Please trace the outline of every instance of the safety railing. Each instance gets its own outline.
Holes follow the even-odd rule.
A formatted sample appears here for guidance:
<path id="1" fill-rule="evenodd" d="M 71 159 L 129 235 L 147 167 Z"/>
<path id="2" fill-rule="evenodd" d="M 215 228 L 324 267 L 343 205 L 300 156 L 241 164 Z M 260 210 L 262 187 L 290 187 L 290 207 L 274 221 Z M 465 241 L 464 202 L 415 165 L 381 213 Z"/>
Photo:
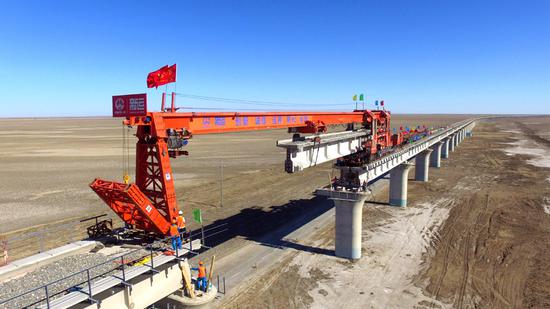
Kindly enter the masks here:
<path id="1" fill-rule="evenodd" d="M 398 151 L 383 157 L 382 158 L 371 163 L 366 165 L 366 170 L 372 170 L 385 163 L 392 160 L 397 158 L 405 154 L 412 149 L 416 147 L 420 144 L 436 140 L 442 136 L 451 134 L 455 131 L 466 126 L 479 119 L 477 118 L 466 120 L 453 124 L 447 128 L 435 134 L 407 145 Z"/>
<path id="2" fill-rule="evenodd" d="M 6 234 L 0 236 L 0 248 L 2 256 L 0 260 L 0 266 L 7 265 L 9 261 L 19 259 L 57 247 L 61 245 L 73 242 L 87 237 L 88 221 L 95 220 L 95 225 L 97 226 L 99 218 L 107 217 L 107 213 L 96 216 L 62 223 L 47 228 L 35 227 L 26 232 L 19 232 L 12 235 Z"/>
<path id="3" fill-rule="evenodd" d="M 4 300 L 0 300 L 0 308 L 6 308 L 27 307 L 43 305 L 50 309 L 50 303 L 52 299 L 59 295 L 74 291 L 80 291 L 88 295 L 88 301 L 92 303 L 98 302 L 93 298 L 92 289 L 94 279 L 101 278 L 120 270 L 122 275 L 121 284 L 126 285 L 131 285 L 126 280 L 126 273 L 128 265 L 143 261 L 144 257 L 150 259 L 141 265 L 150 267 L 151 273 L 157 273 L 154 263 L 154 255 L 161 249 L 165 249 L 172 237 L 166 237 L 155 241 L 143 248 L 136 249 L 119 255 L 113 258 L 78 271 L 64 277 L 29 290 Z M 193 240 L 201 239 L 201 247 L 208 249 L 212 248 L 205 245 L 205 240 L 217 234 L 227 231 L 226 222 L 209 228 L 191 232 L 187 238 L 182 234 L 190 247 L 188 251 L 190 254 L 199 255 L 199 251 L 194 251 L 192 246 Z M 39 295 L 37 300 L 33 300 L 23 305 L 9 305 L 16 300 L 23 298 L 32 293 Z M 63 287 L 52 288 L 62 282 L 76 277 L 76 283 L 68 284 Z M 114 266 L 103 272 L 93 272 L 97 269 L 106 264 L 110 264 Z M 181 260 L 178 247 L 175 248 L 175 260 Z M 225 278 L 222 279 L 225 287 Z"/>

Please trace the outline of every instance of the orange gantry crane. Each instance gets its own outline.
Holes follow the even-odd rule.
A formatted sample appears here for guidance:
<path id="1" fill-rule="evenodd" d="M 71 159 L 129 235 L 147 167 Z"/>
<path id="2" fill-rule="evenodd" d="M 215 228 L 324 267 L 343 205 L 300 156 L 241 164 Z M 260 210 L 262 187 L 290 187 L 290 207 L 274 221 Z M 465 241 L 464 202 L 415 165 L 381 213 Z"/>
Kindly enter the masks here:
<path id="1" fill-rule="evenodd" d="M 177 216 L 179 209 L 175 193 L 174 180 L 169 158 L 175 158 L 188 153 L 182 149 L 194 135 L 287 128 L 290 134 L 310 133 L 314 134 L 326 132 L 329 125 L 345 124 L 351 130 L 354 124 L 360 124 L 361 129 L 369 129 L 371 138 L 362 146 L 367 154 L 376 154 L 382 149 L 393 145 L 389 127 L 390 113 L 386 111 L 355 110 L 351 112 L 185 112 L 176 112 L 174 106 L 166 112 L 163 103 L 162 112 L 145 112 L 137 117 L 127 113 L 123 124 L 130 127 L 137 126 L 136 162 L 135 183 L 117 182 L 97 178 L 89 185 L 105 203 L 131 228 L 168 236 L 172 219 Z M 118 108 L 118 103 L 113 97 L 113 109 Z M 119 98 L 121 108 L 123 100 Z"/>

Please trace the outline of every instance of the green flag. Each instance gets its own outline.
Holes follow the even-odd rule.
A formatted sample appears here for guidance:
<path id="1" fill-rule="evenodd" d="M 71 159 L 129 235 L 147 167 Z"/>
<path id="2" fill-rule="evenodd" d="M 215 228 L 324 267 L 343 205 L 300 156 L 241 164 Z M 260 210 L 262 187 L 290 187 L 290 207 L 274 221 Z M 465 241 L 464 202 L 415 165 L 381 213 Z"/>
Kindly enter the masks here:
<path id="1" fill-rule="evenodd" d="M 200 209 L 193 209 L 193 217 L 194 221 L 198 223 L 202 223 L 202 214 Z"/>
<path id="2" fill-rule="evenodd" d="M 362 94 L 360 94 L 359 99 L 360 101 L 364 101 L 364 95 Z"/>

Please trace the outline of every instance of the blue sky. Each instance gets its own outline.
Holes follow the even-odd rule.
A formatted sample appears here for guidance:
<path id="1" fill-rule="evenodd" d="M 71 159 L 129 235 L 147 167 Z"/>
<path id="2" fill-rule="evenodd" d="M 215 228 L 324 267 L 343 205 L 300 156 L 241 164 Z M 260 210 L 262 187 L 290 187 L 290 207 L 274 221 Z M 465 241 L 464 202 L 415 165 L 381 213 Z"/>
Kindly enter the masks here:
<path id="1" fill-rule="evenodd" d="M 370 108 L 374 99 L 385 99 L 388 109 L 398 113 L 550 113 L 550 1 L 255 1 L 178 1 L 157 3 L 153 1 L 5 1 L 0 12 L 0 116 L 84 116 L 111 115 L 111 95 L 148 92 L 150 110 L 159 110 L 161 89 L 146 91 L 146 74 L 166 64 L 178 63 L 177 92 L 210 96 L 294 103 L 279 108 L 299 110 L 328 109 L 349 110 L 353 108 L 351 98 L 354 93 L 365 93 Z M 178 105 L 215 108 L 252 108 L 243 105 L 178 98 Z"/>

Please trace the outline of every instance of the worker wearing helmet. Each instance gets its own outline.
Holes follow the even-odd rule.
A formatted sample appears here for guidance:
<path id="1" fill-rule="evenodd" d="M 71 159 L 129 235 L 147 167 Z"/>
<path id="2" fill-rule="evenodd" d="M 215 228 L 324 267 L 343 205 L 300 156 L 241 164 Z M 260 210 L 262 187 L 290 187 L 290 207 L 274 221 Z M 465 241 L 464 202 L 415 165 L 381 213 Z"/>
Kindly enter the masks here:
<path id="1" fill-rule="evenodd" d="M 180 209 L 178 217 L 176 219 L 178 230 L 179 233 L 181 238 L 184 238 L 187 231 L 186 230 L 186 221 L 184 217 L 183 216 L 183 211 L 181 210 Z"/>
<path id="2" fill-rule="evenodd" d="M 207 280 L 206 279 L 206 268 L 203 261 L 199 261 L 199 267 L 197 268 L 190 268 L 193 270 L 198 271 L 197 279 L 196 284 L 196 289 L 203 291 L 206 291 Z"/>
<path id="3" fill-rule="evenodd" d="M 172 247 L 175 252 L 177 247 L 177 249 L 182 249 L 182 244 L 177 225 L 176 218 L 173 218 L 172 220 L 172 224 L 170 227 L 170 232 L 172 243 Z"/>

